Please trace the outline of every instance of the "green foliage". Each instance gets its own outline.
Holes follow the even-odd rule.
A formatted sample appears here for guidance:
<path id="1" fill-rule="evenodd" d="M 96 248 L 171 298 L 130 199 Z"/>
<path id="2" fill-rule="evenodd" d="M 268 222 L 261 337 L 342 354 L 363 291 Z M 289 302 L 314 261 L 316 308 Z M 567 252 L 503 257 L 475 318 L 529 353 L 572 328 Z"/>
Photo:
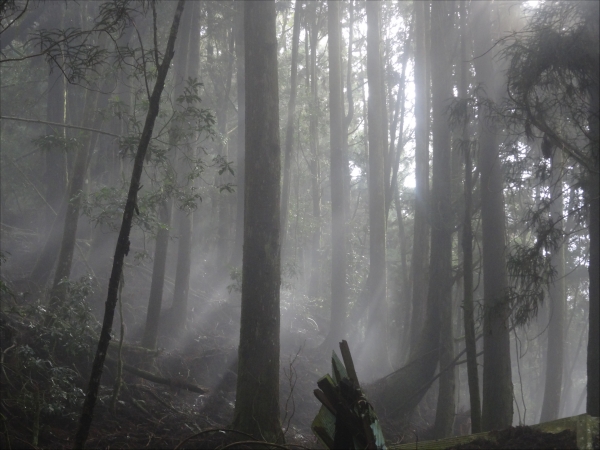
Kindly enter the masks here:
<path id="1" fill-rule="evenodd" d="M 527 323 L 537 315 L 539 306 L 543 303 L 546 289 L 553 280 L 556 271 L 552 265 L 551 256 L 559 247 L 563 233 L 546 214 L 548 202 L 542 202 L 543 207 L 531 213 L 528 221 L 534 230 L 533 243 L 516 243 L 507 259 L 507 267 L 512 283 L 509 292 L 513 320 L 516 325 L 523 325 Z"/>
<path id="2" fill-rule="evenodd" d="M 75 281 L 62 280 L 60 284 L 65 285 L 67 294 L 64 299 L 49 306 L 39 301 L 22 309 L 19 313 L 31 321 L 36 332 L 32 338 L 32 346 L 43 353 L 49 358 L 56 356 L 72 359 L 87 359 L 90 355 L 92 338 L 99 330 L 99 324 L 93 314 L 87 300 L 92 293 L 96 283 L 92 276 L 86 275 Z"/>
<path id="3" fill-rule="evenodd" d="M 8 285 L 4 280 L 5 279 L 0 278 L 0 298 L 7 297 L 12 298 L 16 297 L 15 296 L 11 289 Z M 10 253 L 2 251 L 0 251 L 0 266 L 6 262 Z"/>
<path id="4" fill-rule="evenodd" d="M 241 267 L 230 267 L 230 278 L 233 282 L 227 286 L 227 290 L 230 295 L 232 292 L 241 293 L 242 283 L 242 272 Z"/>
<path id="5" fill-rule="evenodd" d="M 64 281 L 68 294 L 65 299 L 50 306 L 43 305 L 40 301 L 23 307 L 15 306 L 2 315 L 0 322 L 0 332 L 12 341 L 12 345 L 2 352 L 2 384 L 11 387 L 3 390 L 3 402 L 11 413 L 25 416 L 32 422 L 33 442 L 36 442 L 45 418 L 57 417 L 75 420 L 83 400 L 84 394 L 81 388 L 81 377 L 76 366 L 87 366 L 91 360 L 93 336 L 99 331 L 99 325 L 91 312 L 87 299 L 93 293 L 94 281 L 90 276 L 86 276 L 75 282 Z"/>

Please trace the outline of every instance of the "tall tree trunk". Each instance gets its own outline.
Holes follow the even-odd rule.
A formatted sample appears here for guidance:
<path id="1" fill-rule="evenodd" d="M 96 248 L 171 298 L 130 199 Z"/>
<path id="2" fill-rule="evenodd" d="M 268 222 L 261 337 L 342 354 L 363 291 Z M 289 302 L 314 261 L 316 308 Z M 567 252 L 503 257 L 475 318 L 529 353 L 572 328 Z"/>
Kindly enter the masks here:
<path id="1" fill-rule="evenodd" d="M 346 254 L 345 243 L 346 239 L 344 207 L 345 162 L 342 148 L 343 144 L 343 108 L 341 58 L 341 36 L 339 6 L 339 2 L 328 2 L 328 40 L 329 62 L 329 98 L 330 120 L 330 164 L 332 227 L 331 233 L 332 239 L 331 316 L 329 335 L 325 344 L 332 350 L 340 340 L 344 338 L 346 311 Z"/>
<path id="2" fill-rule="evenodd" d="M 472 194 L 473 188 L 472 173 L 471 144 L 469 132 L 469 123 L 470 117 L 467 110 L 468 92 L 468 79 L 469 69 L 466 39 L 467 40 L 466 0 L 462 0 L 460 4 L 461 30 L 461 69 L 458 93 L 464 105 L 464 121 L 462 125 L 461 148 L 463 152 L 465 169 L 464 196 L 463 237 L 462 241 L 463 261 L 463 288 L 464 292 L 463 311 L 466 349 L 467 357 L 467 372 L 470 402 L 471 420 L 471 433 L 479 433 L 481 429 L 481 409 L 478 372 L 474 317 L 473 288 L 473 247 L 472 216 Z"/>
<path id="3" fill-rule="evenodd" d="M 398 94 L 391 131 L 390 152 L 392 163 L 392 174 L 390 184 L 389 201 L 386 193 L 386 223 L 389 212 L 388 202 L 393 198 L 398 226 L 398 235 L 400 247 L 400 272 L 397 277 L 395 297 L 399 314 L 395 316 L 396 323 L 401 326 L 401 333 L 397 334 L 399 342 L 398 362 L 403 362 L 407 353 L 408 345 L 410 312 L 409 277 L 407 259 L 407 250 L 404 220 L 402 212 L 398 182 L 399 163 L 404 150 L 404 130 L 406 87 L 406 70 L 410 53 L 410 45 L 413 38 L 413 25 L 407 34 L 402 59 L 402 69 L 398 89 Z M 396 134 L 398 134 L 398 139 L 396 145 Z"/>
<path id="4" fill-rule="evenodd" d="M 286 241 L 289 211 L 289 204 L 291 169 L 291 165 L 293 149 L 297 86 L 298 51 L 302 8 L 302 2 L 295 2 L 292 43 L 290 90 L 290 97 L 288 105 L 288 112 L 286 128 L 286 136 L 284 152 L 283 180 L 282 193 L 281 218 L 281 240 L 282 252 L 285 246 Z"/>
<path id="5" fill-rule="evenodd" d="M 112 326 L 119 287 L 122 277 L 124 258 L 128 254 L 130 245 L 129 237 L 145 158 L 152 134 L 156 118 L 159 112 L 160 100 L 168 70 L 173 56 L 176 36 L 185 1 L 179 0 L 171 28 L 167 45 L 163 60 L 158 69 L 156 82 L 149 100 L 149 109 L 137 150 L 121 227 L 114 256 L 103 322 L 98 345 L 92 367 L 87 393 L 84 402 L 77 432 L 75 438 L 75 448 L 84 448 L 92 421 L 94 408 L 96 402 L 105 359 L 111 337 Z"/>
<path id="6" fill-rule="evenodd" d="M 429 109 L 428 105 L 429 91 L 429 84 L 427 80 L 427 63 L 426 34 L 427 24 L 425 18 L 425 8 L 428 2 L 419 1 L 414 3 L 415 25 L 415 122 L 415 196 L 413 250 L 411 266 L 412 282 L 412 310 L 410 347 L 412 352 L 416 347 L 423 326 L 427 292 L 427 257 L 429 250 L 429 229 L 427 217 L 429 190 Z"/>
<path id="7" fill-rule="evenodd" d="M 589 204 L 589 220 L 588 224 L 590 244 L 589 251 L 589 321 L 587 359 L 587 390 L 586 413 L 595 417 L 600 416 L 600 326 L 599 322 L 600 312 L 600 169 L 600 102 L 599 25 L 597 20 L 600 7 L 598 2 L 581 2 L 585 19 L 588 43 L 593 41 L 594 45 L 587 49 L 592 70 L 590 78 L 591 82 L 588 88 L 589 104 L 588 116 L 591 156 L 593 163 L 593 170 L 589 173 L 587 183 L 587 200 Z"/>
<path id="8" fill-rule="evenodd" d="M 540 422 L 546 422 L 557 419 L 560 410 L 564 355 L 564 322 L 566 310 L 565 271 L 565 250 L 562 236 L 559 244 L 552 256 L 552 265 L 555 270 L 555 276 L 552 284 L 549 288 L 549 312 L 548 339 L 546 363 L 546 377 Z M 563 231 L 563 215 L 564 205 L 562 187 L 563 156 L 561 150 L 557 149 L 552 156 L 552 175 L 550 180 L 551 200 L 550 212 L 553 225 Z"/>
<path id="9" fill-rule="evenodd" d="M 50 303 L 63 300 L 66 293 L 66 285 L 60 282 L 70 275 L 74 252 L 80 212 L 85 181 L 94 147 L 98 136 L 97 133 L 86 132 L 86 136 L 77 151 L 67 194 L 65 199 L 66 209 L 63 232 L 52 289 L 50 295 Z M 96 112 L 99 107 L 105 107 L 107 103 L 107 96 L 99 93 L 106 90 L 108 83 L 106 80 L 98 90 L 90 90 L 86 96 L 86 100 L 83 126 L 95 129 L 101 128 L 102 116 Z"/>
<path id="10" fill-rule="evenodd" d="M 318 84 L 316 68 L 318 36 L 317 2 L 309 2 L 307 6 L 307 15 L 310 20 L 310 91 L 309 108 L 310 112 L 309 123 L 309 135 L 311 159 L 310 163 L 312 210 L 314 224 L 311 239 L 311 269 L 308 294 L 312 299 L 321 296 L 321 195 L 320 190 L 321 180 L 319 156 L 318 122 L 319 118 L 319 103 Z"/>
<path id="11" fill-rule="evenodd" d="M 151 349 L 156 349 L 160 322 L 169 242 L 173 208 L 173 198 L 167 197 L 161 200 L 158 206 L 158 212 L 159 228 L 157 232 L 150 292 L 144 332 L 142 340 L 142 346 Z M 173 94 L 176 99 L 183 94 L 187 75 L 187 68 L 192 12 L 191 10 L 184 17 L 181 23 L 179 33 L 180 38 L 175 53 L 174 89 Z M 169 132 L 169 148 L 172 165 L 183 172 L 184 167 L 178 166 L 176 153 L 177 137 L 177 126 L 174 122 Z M 179 174 L 175 173 L 176 178 L 184 178 Z M 180 282 L 186 281 L 180 278 Z M 181 255 L 183 259 L 186 255 Z"/>
<path id="12" fill-rule="evenodd" d="M 168 199 L 163 199 L 158 206 L 159 211 L 158 218 L 160 223 L 156 238 L 151 285 L 146 319 L 144 332 L 142 340 L 142 346 L 149 349 L 155 349 L 157 344 L 158 330 L 160 320 L 166 263 L 170 231 L 171 223 L 171 201 Z"/>
<path id="13" fill-rule="evenodd" d="M 429 316 L 439 314 L 439 343 L 440 367 L 444 368 L 453 363 L 454 355 L 454 347 L 452 309 L 452 238 L 453 231 L 451 157 L 451 137 L 448 119 L 448 105 L 453 96 L 452 79 L 447 75 L 452 72 L 451 50 L 447 44 L 453 34 L 452 21 L 454 15 L 449 2 L 433 2 L 432 7 L 431 45 L 432 63 L 433 164 L 431 202 L 431 244 L 430 273 L 427 304 Z M 452 435 L 455 411 L 455 369 L 445 370 L 440 376 L 438 399 L 433 433 L 437 439 Z"/>
<path id="14" fill-rule="evenodd" d="M 230 104 L 230 94 L 233 75 L 234 49 L 234 34 L 233 30 L 228 30 L 229 36 L 229 42 L 223 44 L 228 46 L 228 49 L 223 51 L 223 58 L 227 56 L 225 80 L 211 72 L 211 76 L 218 96 L 217 115 L 217 125 L 219 133 L 225 140 L 227 137 L 227 128 L 228 112 Z M 220 270 L 224 269 L 230 257 L 231 203 L 231 198 L 225 190 L 218 197 L 218 227 L 217 260 L 216 269 Z M 217 154 L 229 161 L 229 146 L 227 142 L 221 140 L 218 145 Z M 221 184 L 229 183 L 232 179 L 229 171 L 226 171 L 218 177 Z M 215 86 L 225 84 L 220 89 Z M 224 65 L 226 61 L 220 61 L 220 64 Z"/>
<path id="15" fill-rule="evenodd" d="M 243 22 L 244 6 L 244 1 L 236 2 L 236 24 L 234 29 L 235 37 L 236 70 L 237 98 L 238 105 L 237 112 L 237 119 L 238 123 L 237 136 L 236 187 L 236 231 L 234 247 L 232 254 L 231 263 L 232 266 L 240 266 L 242 261 L 243 236 L 244 216 L 245 156 L 245 93 L 244 32 Z"/>
<path id="16" fill-rule="evenodd" d="M 386 149 L 384 135 L 384 119 L 383 114 L 385 102 L 383 87 L 383 80 L 381 50 L 381 2 L 372 0 L 366 3 L 367 19 L 367 70 L 369 94 L 368 107 L 369 172 L 368 177 L 369 205 L 370 260 L 369 273 L 369 329 L 367 333 L 367 346 L 371 370 L 381 370 L 387 356 L 386 333 L 387 310 L 386 287 L 386 243 L 384 165 Z"/>
<path id="17" fill-rule="evenodd" d="M 349 168 L 349 140 L 350 128 L 354 115 L 353 85 L 352 81 L 353 77 L 352 65 L 353 61 L 352 55 L 353 51 L 354 5 L 353 0 L 347 2 L 349 13 L 349 21 L 348 25 L 349 29 L 346 80 L 346 94 L 348 105 L 348 110 L 344 117 L 343 126 L 344 131 L 342 135 L 342 152 L 344 176 L 344 216 L 347 222 L 350 216 L 350 193 L 351 189 L 350 184 L 351 180 L 351 176 Z"/>
<path id="18" fill-rule="evenodd" d="M 505 428 L 512 424 L 513 408 L 513 389 L 511 373 L 509 326 L 508 281 L 506 264 L 505 217 L 502 176 L 496 125 L 491 121 L 484 119 L 487 112 L 482 110 L 479 114 L 479 164 L 481 176 L 481 203 L 484 288 L 484 308 L 483 341 L 484 353 L 482 423 L 482 431 Z M 476 2 L 474 8 L 473 25 L 475 29 L 475 65 L 477 81 L 485 87 L 486 91 L 494 100 L 498 100 L 500 83 L 495 80 L 491 49 L 492 43 L 491 35 L 490 2 Z"/>
<path id="19" fill-rule="evenodd" d="M 245 34 L 246 96 L 246 105 L 248 109 L 246 133 L 246 172 L 245 185 L 246 191 L 242 280 L 241 324 L 236 399 L 233 424 L 234 428 L 270 442 L 283 441 L 279 416 L 280 256 L 280 170 L 279 111 L 277 57 L 276 18 L 275 1 L 247 1 L 245 5 L 244 30 Z"/>
<path id="20" fill-rule="evenodd" d="M 178 209 L 177 216 L 179 227 L 179 239 L 177 257 L 176 273 L 173 296 L 172 315 L 171 334 L 175 335 L 179 333 L 186 321 L 188 306 L 189 286 L 191 267 L 192 238 L 194 226 L 194 212 Z M 199 25 L 200 5 L 195 1 L 190 7 L 190 18 L 191 22 L 187 28 L 188 43 L 184 53 L 187 57 L 187 76 L 196 79 L 199 71 L 199 34 L 197 30 Z M 184 180 L 185 163 L 186 159 L 181 155 L 179 163 L 179 170 L 178 179 Z M 191 184 L 184 187 L 189 192 L 193 187 L 193 182 L 187 182 Z M 190 149 L 193 157 L 197 156 L 196 151 Z"/>

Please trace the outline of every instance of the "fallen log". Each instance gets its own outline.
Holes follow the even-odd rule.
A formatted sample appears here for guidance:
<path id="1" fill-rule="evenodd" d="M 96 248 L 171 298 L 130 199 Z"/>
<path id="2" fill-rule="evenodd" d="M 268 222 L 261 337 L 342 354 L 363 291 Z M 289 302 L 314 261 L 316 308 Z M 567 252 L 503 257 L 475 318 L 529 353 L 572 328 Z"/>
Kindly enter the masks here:
<path id="1" fill-rule="evenodd" d="M 155 383 L 163 384 L 178 389 L 185 389 L 196 393 L 203 394 L 207 393 L 208 390 L 197 385 L 180 380 L 161 377 L 150 372 L 142 370 L 127 364 L 123 364 L 123 370 L 139 377 Z M 107 357 L 105 361 L 108 363 L 116 365 L 117 361 L 111 358 Z"/>

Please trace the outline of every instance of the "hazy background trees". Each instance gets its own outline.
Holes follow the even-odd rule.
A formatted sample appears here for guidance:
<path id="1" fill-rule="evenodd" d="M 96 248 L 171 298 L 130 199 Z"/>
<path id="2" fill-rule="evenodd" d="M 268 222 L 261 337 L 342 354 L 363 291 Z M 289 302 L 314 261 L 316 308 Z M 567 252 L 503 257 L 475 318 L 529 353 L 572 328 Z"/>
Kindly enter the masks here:
<path id="1" fill-rule="evenodd" d="M 237 373 L 238 395 L 234 424 L 253 435 L 258 429 L 246 419 L 256 393 L 269 385 L 263 416 L 272 440 L 277 440 L 278 357 L 302 351 L 325 364 L 340 338 L 349 340 L 360 378 L 372 382 L 371 399 L 391 417 L 410 417 L 417 409 L 431 413 L 420 424 L 438 438 L 450 434 L 456 414 L 470 410 L 473 428 L 485 430 L 588 412 L 598 415 L 598 50 L 597 2 L 356 2 L 187 2 L 140 178 L 125 255 L 122 279 L 113 280 L 111 296 L 121 289 L 126 340 L 152 348 L 180 349 L 209 330 L 240 353 L 226 362 Z M 174 2 L 81 3 L 8 1 L 1 4 L 1 150 L 2 276 L 17 292 L 33 292 L 28 301 L 59 303 L 69 296 L 68 282 L 88 274 L 97 282 L 96 294 L 87 300 L 97 316 L 104 312 L 114 251 L 130 185 L 130 177 L 169 34 Z M 256 31 L 270 32 L 263 46 L 248 40 L 249 16 L 256 20 Z M 271 381 L 251 384 L 263 369 Z M 264 49 L 269 55 L 264 64 L 256 54 Z M 262 329 L 268 340 L 247 331 Z M 269 145 L 253 140 L 269 137 Z"/>

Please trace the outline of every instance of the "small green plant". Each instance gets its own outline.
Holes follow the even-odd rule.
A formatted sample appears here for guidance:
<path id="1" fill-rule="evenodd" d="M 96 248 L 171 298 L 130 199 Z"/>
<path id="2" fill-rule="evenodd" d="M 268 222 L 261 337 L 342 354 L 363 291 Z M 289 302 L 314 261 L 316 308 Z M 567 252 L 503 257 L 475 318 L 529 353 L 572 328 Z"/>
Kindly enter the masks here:
<path id="1" fill-rule="evenodd" d="M 64 300 L 48 306 L 40 301 L 23 307 L 13 307 L 8 313 L 12 313 L 10 320 L 0 322 L 0 330 L 3 335 L 12 335 L 12 345 L 2 352 L 1 371 L 2 384 L 10 387 L 3 392 L 3 399 L 8 409 L 14 413 L 15 417 L 26 417 L 31 420 L 32 444 L 37 447 L 44 420 L 54 417 L 76 419 L 79 407 L 84 395 L 78 384 L 82 381 L 77 368 L 77 364 L 87 364 L 91 359 L 93 338 L 98 331 L 99 325 L 92 313 L 87 301 L 95 286 L 95 280 L 90 276 L 85 276 L 76 281 L 63 280 L 67 294 Z M 19 324 L 4 330 L 8 323 Z"/>
<path id="2" fill-rule="evenodd" d="M 228 293 L 236 292 L 241 293 L 242 287 L 242 272 L 241 267 L 230 267 L 230 276 L 232 283 L 227 286 Z"/>
<path id="3" fill-rule="evenodd" d="M 0 279 L 0 297 L 4 297 L 15 298 L 14 294 L 6 282 L 1 278 Z M 7 261 L 9 253 L 0 251 L 0 265 L 1 265 Z"/>

